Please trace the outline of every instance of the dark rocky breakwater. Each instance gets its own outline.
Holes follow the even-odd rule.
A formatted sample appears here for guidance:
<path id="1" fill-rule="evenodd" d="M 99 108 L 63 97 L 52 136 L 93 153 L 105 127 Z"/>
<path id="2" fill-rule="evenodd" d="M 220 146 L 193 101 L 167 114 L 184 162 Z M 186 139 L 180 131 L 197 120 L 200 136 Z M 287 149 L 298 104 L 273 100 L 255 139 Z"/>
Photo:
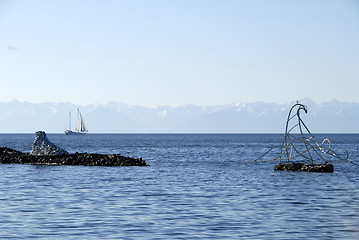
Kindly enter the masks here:
<path id="1" fill-rule="evenodd" d="M 0 148 L 0 163 L 5 164 L 22 164 L 45 165 L 74 165 L 97 166 L 148 166 L 142 158 L 137 158 L 125 157 L 119 154 L 115 154 L 109 155 L 93 153 L 75 153 L 71 154 L 55 145 L 48 140 L 45 132 L 35 132 L 36 138 L 30 153 L 26 153 L 8 148 Z"/>

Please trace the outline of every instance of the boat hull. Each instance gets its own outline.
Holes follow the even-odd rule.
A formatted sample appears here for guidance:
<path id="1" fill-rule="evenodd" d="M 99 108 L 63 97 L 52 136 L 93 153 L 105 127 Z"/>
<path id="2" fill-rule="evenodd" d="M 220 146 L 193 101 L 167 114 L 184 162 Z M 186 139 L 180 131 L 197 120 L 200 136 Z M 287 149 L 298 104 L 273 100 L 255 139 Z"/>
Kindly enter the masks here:
<path id="1" fill-rule="evenodd" d="M 66 130 L 65 133 L 67 135 L 84 135 L 87 133 L 85 132 L 77 132 L 69 130 Z"/>

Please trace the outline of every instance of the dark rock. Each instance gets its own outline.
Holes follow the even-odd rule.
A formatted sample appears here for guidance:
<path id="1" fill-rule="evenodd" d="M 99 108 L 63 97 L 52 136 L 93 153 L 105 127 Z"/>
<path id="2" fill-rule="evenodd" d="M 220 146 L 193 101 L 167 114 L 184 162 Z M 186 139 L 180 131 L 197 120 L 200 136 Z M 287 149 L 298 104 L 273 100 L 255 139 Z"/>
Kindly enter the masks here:
<path id="1" fill-rule="evenodd" d="M 66 151 L 66 154 L 48 155 L 36 155 L 25 153 L 8 148 L 0 148 L 0 163 L 5 164 L 23 164 L 46 165 L 74 165 L 97 166 L 148 166 L 145 161 L 140 158 L 135 158 L 125 157 L 119 154 L 114 154 L 110 155 L 91 153 L 82 153 L 68 154 Z"/>
<path id="2" fill-rule="evenodd" d="M 334 172 L 334 168 L 332 164 L 313 164 L 295 163 L 285 163 L 287 164 L 283 164 L 275 165 L 274 170 L 281 170 L 298 171 L 317 172 Z"/>

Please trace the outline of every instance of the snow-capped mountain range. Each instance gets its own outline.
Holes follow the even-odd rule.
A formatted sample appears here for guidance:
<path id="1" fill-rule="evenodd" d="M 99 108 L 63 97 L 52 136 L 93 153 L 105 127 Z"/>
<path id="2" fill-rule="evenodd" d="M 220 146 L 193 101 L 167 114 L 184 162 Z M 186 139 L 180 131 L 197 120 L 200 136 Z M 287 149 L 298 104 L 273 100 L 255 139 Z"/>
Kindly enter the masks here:
<path id="1" fill-rule="evenodd" d="M 259 102 L 249 103 L 243 103 L 215 106 L 207 106 L 185 105 L 177 107 L 162 106 L 155 108 L 151 108 L 114 102 L 84 106 L 80 106 L 69 103 L 38 103 L 20 102 L 16 100 L 9 102 L 0 102 L 0 133 L 32 133 L 39 130 L 43 130 L 49 133 L 61 133 L 69 127 L 69 111 L 72 112 L 72 129 L 76 124 L 76 111 L 79 107 L 90 133 L 283 133 L 289 108 L 296 102 L 283 104 Z M 302 99 L 299 103 L 306 104 L 309 113 L 300 115 L 312 133 L 359 133 L 359 103 L 340 102 L 335 100 L 325 103 L 316 103 L 308 99 Z"/>

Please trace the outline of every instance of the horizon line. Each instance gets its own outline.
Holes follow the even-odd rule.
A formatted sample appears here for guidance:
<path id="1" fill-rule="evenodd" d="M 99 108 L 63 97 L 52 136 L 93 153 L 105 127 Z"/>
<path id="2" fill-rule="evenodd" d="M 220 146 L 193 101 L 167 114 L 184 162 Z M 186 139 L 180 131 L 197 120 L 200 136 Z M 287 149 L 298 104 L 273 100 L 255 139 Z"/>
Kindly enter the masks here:
<path id="1" fill-rule="evenodd" d="M 91 133 L 87 133 L 81 136 L 91 135 L 104 134 L 124 134 L 122 135 L 131 134 L 140 134 L 144 135 L 149 134 L 147 135 L 155 134 L 159 135 L 174 134 L 189 134 L 187 135 L 196 134 L 203 134 L 203 135 L 207 134 L 211 134 L 216 135 L 214 134 L 232 135 L 249 134 L 247 135 L 256 134 L 284 134 L 282 135 L 286 134 L 282 132 L 95 132 Z M 312 132 L 312 134 L 359 134 L 359 133 L 355 132 Z M 35 132 L 0 132 L 0 136 L 2 134 L 35 134 Z M 46 132 L 46 134 L 57 134 L 65 135 L 63 132 Z M 297 134 L 301 134 L 299 133 L 294 133 Z M 75 137 L 78 135 L 74 135 Z M 74 136 L 69 136 L 72 137 Z"/>

